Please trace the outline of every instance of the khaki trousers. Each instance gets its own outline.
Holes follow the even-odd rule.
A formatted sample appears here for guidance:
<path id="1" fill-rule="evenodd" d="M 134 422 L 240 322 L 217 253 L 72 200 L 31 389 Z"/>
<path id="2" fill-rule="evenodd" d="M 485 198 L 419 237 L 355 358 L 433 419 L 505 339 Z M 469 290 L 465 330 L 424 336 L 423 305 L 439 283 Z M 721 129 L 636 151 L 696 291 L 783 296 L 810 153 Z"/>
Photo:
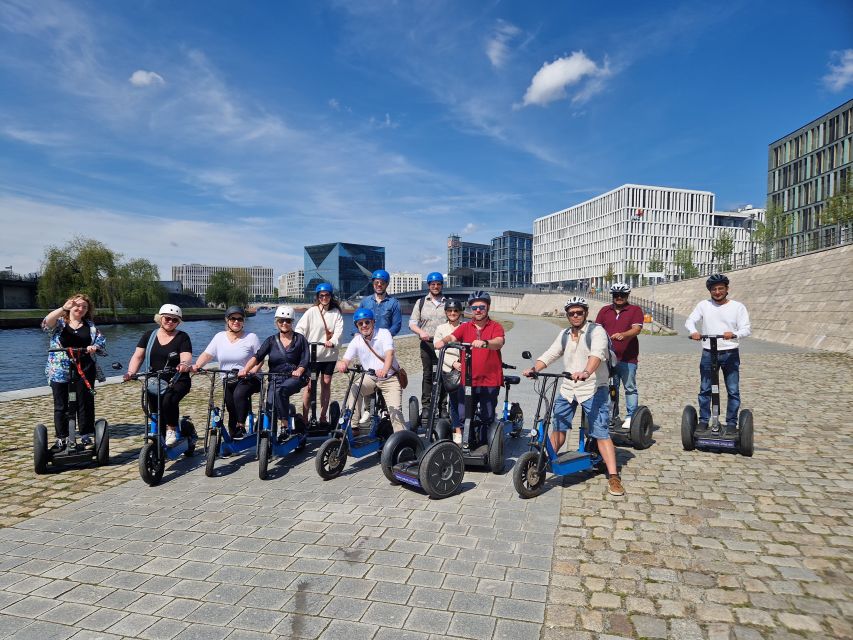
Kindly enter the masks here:
<path id="1" fill-rule="evenodd" d="M 392 423 L 394 431 L 399 431 L 407 428 L 402 411 L 402 391 L 396 375 L 389 378 L 378 380 L 366 375 L 360 389 L 354 386 L 350 396 L 347 400 L 347 408 L 352 408 L 359 405 L 362 399 L 373 394 L 377 388 L 382 392 Z M 354 427 L 357 423 L 354 415 Z"/>

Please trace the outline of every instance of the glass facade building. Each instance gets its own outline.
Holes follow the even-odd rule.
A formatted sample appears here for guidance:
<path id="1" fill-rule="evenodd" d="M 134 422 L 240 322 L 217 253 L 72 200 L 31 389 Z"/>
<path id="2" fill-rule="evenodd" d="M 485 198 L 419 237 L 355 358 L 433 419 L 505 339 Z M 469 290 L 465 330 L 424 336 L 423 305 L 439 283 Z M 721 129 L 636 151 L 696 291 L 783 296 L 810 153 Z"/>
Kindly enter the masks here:
<path id="1" fill-rule="evenodd" d="M 488 287 L 490 283 L 491 267 L 491 249 L 490 245 L 462 241 L 458 235 L 449 235 L 448 240 L 448 278 L 447 287 Z"/>
<path id="2" fill-rule="evenodd" d="M 313 297 L 316 285 L 322 282 L 328 282 L 332 284 L 339 299 L 345 299 L 360 295 L 365 295 L 372 291 L 370 277 L 374 270 L 385 268 L 385 247 L 352 244 L 339 242 L 304 247 L 304 284 L 306 296 Z"/>
<path id="3" fill-rule="evenodd" d="M 823 214 L 828 200 L 842 188 L 849 176 L 853 163 L 853 98 L 844 104 L 769 145 L 767 195 L 769 205 L 782 212 L 783 220 L 782 237 L 777 240 L 775 248 L 780 256 L 793 255 L 839 241 L 833 236 L 839 232 L 850 233 L 849 221 L 846 229 L 832 225 L 824 226 Z"/>
<path id="4" fill-rule="evenodd" d="M 490 255 L 491 266 L 490 283 L 490 288 L 511 288 L 530 287 L 532 283 L 532 252 L 533 238 L 532 234 L 514 231 L 505 231 L 502 235 L 492 239 Z"/>

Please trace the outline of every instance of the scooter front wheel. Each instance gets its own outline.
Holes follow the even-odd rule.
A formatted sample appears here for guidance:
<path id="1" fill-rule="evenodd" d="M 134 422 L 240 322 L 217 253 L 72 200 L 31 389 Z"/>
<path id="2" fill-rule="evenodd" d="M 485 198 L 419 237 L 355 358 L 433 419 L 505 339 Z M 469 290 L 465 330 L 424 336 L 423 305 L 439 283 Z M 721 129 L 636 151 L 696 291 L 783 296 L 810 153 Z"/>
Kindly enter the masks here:
<path id="1" fill-rule="evenodd" d="M 109 464 L 109 426 L 106 420 L 100 419 L 95 422 L 94 438 L 96 457 L 96 461 L 99 466 L 105 466 Z"/>
<path id="2" fill-rule="evenodd" d="M 632 417 L 630 425 L 630 439 L 635 449 L 640 450 L 646 449 L 652 444 L 653 420 L 651 412 L 646 406 L 639 406 Z"/>
<path id="3" fill-rule="evenodd" d="M 48 442 L 47 430 L 44 424 L 39 424 L 34 428 L 33 439 L 34 472 L 40 475 L 46 473 L 49 459 Z"/>
<path id="4" fill-rule="evenodd" d="M 347 459 L 347 443 L 337 438 L 330 438 L 323 443 L 318 451 L 315 460 L 315 467 L 318 475 L 325 480 L 329 480 L 338 477 L 342 472 L 345 466 Z"/>
<path id="5" fill-rule="evenodd" d="M 266 480 L 268 473 L 268 465 L 270 457 L 270 432 L 263 432 L 258 435 L 259 440 L 258 445 L 259 479 Z"/>
<path id="6" fill-rule="evenodd" d="M 149 441 L 143 446 L 139 456 L 139 470 L 140 476 L 144 482 L 150 486 L 155 486 L 161 482 L 165 466 L 165 461 L 158 451 L 158 444 L 153 441 Z"/>
<path id="7" fill-rule="evenodd" d="M 543 489 L 546 476 L 544 470 L 540 472 L 539 467 L 539 453 L 533 451 L 529 451 L 520 456 L 514 467 L 513 476 L 513 483 L 517 492 L 521 497 L 526 499 L 533 498 L 541 494 Z"/>
<path id="8" fill-rule="evenodd" d="M 451 442 L 443 441 L 432 445 L 424 454 L 419 465 L 419 481 L 424 491 L 432 498 L 441 499 L 449 496 L 456 492 L 464 477 L 465 466 L 463 457 L 459 447 Z"/>
<path id="9" fill-rule="evenodd" d="M 215 470 L 215 461 L 220 449 L 221 432 L 219 428 L 214 429 L 209 431 L 207 439 L 208 441 L 208 445 L 206 455 L 205 475 L 208 477 L 213 477 Z"/>
<path id="10" fill-rule="evenodd" d="M 750 409 L 745 409 L 740 411 L 738 420 L 739 436 L 739 442 L 738 447 L 740 454 L 747 457 L 751 457 L 754 452 L 754 438 L 753 415 Z"/>
<path id="11" fill-rule="evenodd" d="M 692 451 L 695 447 L 694 433 L 698 422 L 697 414 L 695 409 L 692 405 L 688 405 L 683 408 L 681 426 L 681 438 L 684 451 Z"/>

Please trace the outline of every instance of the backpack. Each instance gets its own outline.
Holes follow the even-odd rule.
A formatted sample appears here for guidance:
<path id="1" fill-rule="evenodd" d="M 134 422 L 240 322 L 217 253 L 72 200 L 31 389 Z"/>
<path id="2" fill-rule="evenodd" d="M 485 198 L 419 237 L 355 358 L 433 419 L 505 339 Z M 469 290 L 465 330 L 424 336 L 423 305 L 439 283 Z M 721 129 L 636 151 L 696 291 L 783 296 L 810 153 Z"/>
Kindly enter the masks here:
<path id="1" fill-rule="evenodd" d="M 608 378 L 612 377 L 612 373 L 618 362 L 616 355 L 612 347 L 611 337 L 604 332 L 607 338 L 608 352 L 608 358 L 602 362 L 607 368 Z M 592 344 L 592 335 L 593 331 L 596 327 L 600 327 L 604 330 L 602 326 L 594 322 L 588 321 L 589 328 L 585 334 L 585 342 L 588 350 L 591 350 Z M 561 338 L 561 346 L 564 353 L 568 341 L 570 329 L 569 327 L 563 331 Z"/>

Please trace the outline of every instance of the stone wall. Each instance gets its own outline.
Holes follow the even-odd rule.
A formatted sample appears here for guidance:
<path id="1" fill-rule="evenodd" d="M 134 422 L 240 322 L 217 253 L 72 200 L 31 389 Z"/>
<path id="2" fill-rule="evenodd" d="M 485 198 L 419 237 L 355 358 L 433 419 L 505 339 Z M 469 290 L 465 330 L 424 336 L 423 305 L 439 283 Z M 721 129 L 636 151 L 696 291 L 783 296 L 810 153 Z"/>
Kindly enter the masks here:
<path id="1" fill-rule="evenodd" d="M 764 340 L 849 354 L 853 354 L 853 320 L 853 300 L 850 283 L 853 272 L 853 245 L 847 245 L 802 256 L 727 273 L 731 281 L 730 297 L 745 304 L 750 314 L 753 336 Z M 688 315 L 699 300 L 708 297 L 704 278 L 655 286 L 655 301 L 674 307 L 676 314 Z M 634 289 L 633 294 L 646 299 L 652 299 L 652 287 Z M 682 332 L 684 327 L 674 327 Z"/>

